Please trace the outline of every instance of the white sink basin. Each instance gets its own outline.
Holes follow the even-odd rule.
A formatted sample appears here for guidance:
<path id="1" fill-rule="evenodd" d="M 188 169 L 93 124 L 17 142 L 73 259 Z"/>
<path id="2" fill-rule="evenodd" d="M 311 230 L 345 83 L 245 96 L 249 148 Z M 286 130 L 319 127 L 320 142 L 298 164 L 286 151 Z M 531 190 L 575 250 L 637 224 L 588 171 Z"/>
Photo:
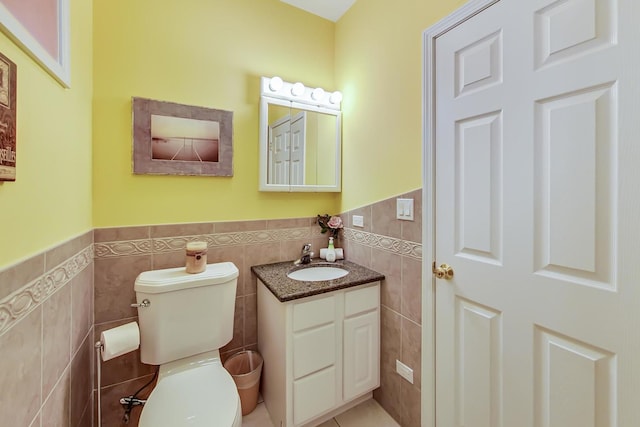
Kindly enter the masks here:
<path id="1" fill-rule="evenodd" d="M 287 276 L 291 279 L 301 281 L 321 281 L 337 279 L 346 276 L 349 272 L 346 270 L 338 267 L 324 266 L 315 266 L 313 267 L 302 268 L 288 273 Z"/>

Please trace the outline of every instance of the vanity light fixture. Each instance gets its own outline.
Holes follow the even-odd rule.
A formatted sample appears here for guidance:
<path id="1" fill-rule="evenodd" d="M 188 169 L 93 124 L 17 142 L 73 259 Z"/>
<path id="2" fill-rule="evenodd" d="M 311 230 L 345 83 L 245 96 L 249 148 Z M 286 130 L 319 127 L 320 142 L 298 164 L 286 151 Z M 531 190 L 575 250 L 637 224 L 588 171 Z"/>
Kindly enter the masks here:
<path id="1" fill-rule="evenodd" d="M 269 89 L 273 92 L 278 92 L 282 87 L 284 83 L 282 79 L 283 78 L 277 77 L 279 76 L 275 76 L 270 79 L 269 84 Z"/>
<path id="2" fill-rule="evenodd" d="M 341 110 L 342 93 L 338 91 L 333 92 L 327 91 L 320 87 L 307 87 L 301 82 L 292 83 L 285 81 L 278 76 L 271 77 L 261 77 L 261 95 L 286 101 L 334 110 Z"/>
<path id="3" fill-rule="evenodd" d="M 332 104 L 340 104 L 342 100 L 343 95 L 342 94 L 340 91 L 335 91 L 330 95 L 329 102 Z"/>
<path id="4" fill-rule="evenodd" d="M 319 88 L 315 88 L 311 93 L 311 98 L 316 101 L 321 100 L 324 98 L 325 92 L 323 88 L 317 87 Z"/>
<path id="5" fill-rule="evenodd" d="M 302 96 L 303 95 L 305 91 L 305 87 L 302 83 L 298 82 L 294 84 L 291 89 L 291 94 L 296 97 Z"/>

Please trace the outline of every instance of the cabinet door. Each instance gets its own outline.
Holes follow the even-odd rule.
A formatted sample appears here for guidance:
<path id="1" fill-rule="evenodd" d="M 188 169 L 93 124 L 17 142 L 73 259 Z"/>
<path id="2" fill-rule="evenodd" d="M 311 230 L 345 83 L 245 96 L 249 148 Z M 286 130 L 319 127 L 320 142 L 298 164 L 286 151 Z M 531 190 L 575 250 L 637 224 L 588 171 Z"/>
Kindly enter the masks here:
<path id="1" fill-rule="evenodd" d="M 352 399 L 379 386 L 379 367 L 380 363 L 379 334 L 379 309 L 371 312 L 344 320 L 344 359 L 343 382 L 343 397 L 345 401 Z"/>

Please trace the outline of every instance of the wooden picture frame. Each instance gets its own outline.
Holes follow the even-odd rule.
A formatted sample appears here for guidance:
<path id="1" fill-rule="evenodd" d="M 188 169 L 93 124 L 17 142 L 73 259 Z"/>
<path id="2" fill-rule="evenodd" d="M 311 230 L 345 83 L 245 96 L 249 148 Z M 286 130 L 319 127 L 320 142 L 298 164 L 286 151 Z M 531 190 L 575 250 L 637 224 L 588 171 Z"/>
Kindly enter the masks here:
<path id="1" fill-rule="evenodd" d="M 133 174 L 139 174 L 210 176 L 233 176 L 233 113 L 228 111 L 134 97 L 132 101 L 133 123 Z"/>
<path id="2" fill-rule="evenodd" d="M 69 0 L 0 0 L 0 29 L 15 42 L 64 87 L 70 88 L 70 23 Z"/>
<path id="3" fill-rule="evenodd" d="M 16 64 L 0 53 L 0 181 L 16 181 L 16 138 L 17 120 L 16 116 L 17 112 L 17 69 Z"/>

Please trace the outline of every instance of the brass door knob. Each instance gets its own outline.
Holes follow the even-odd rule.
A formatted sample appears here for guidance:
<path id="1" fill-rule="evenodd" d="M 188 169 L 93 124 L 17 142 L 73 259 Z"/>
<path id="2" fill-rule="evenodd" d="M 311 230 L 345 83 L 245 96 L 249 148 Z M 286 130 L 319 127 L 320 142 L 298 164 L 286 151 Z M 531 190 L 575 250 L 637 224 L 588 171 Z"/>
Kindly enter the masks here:
<path id="1" fill-rule="evenodd" d="M 432 270 L 435 277 L 439 279 L 450 280 L 451 280 L 454 274 L 454 271 L 452 267 L 445 263 L 440 265 L 440 267 L 436 267 L 435 262 L 433 264 L 433 268 Z"/>

